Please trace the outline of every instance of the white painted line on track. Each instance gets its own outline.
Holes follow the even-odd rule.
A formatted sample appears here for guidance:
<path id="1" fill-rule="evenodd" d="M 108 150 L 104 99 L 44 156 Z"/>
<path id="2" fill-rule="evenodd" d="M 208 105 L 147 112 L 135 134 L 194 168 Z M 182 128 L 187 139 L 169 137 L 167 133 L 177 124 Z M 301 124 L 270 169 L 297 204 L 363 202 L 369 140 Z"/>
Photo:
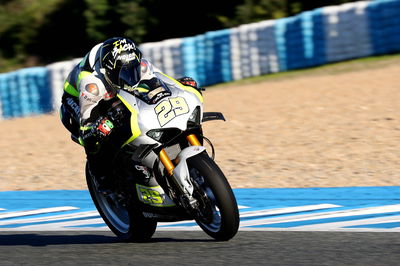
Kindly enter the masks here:
<path id="1" fill-rule="evenodd" d="M 308 214 L 291 216 L 287 217 L 278 217 L 261 219 L 246 221 L 244 221 L 240 224 L 243 226 L 253 226 L 271 224 L 279 223 L 294 222 L 311 220 L 315 220 L 333 218 L 353 216 L 359 215 L 378 214 L 394 212 L 400 212 L 400 204 L 396 204 L 394 205 L 388 205 L 376 207 L 372 207 L 356 209 L 352 209 L 337 211 L 321 213 Z"/>
<path id="2" fill-rule="evenodd" d="M 309 225 L 295 227 L 298 229 L 303 230 L 311 229 L 316 230 L 334 230 L 347 227 L 353 226 L 370 225 L 374 224 L 393 223 L 397 222 L 400 223 L 400 214 L 395 216 L 381 217 L 356 220 L 346 221 L 328 223 Z M 400 228 L 393 228 L 398 230 Z"/>
<path id="3" fill-rule="evenodd" d="M 302 214 L 301 212 L 343 207 L 339 205 L 329 204 L 316 204 L 310 205 L 242 212 L 240 214 L 241 218 L 247 217 L 240 225 L 240 231 L 328 231 L 363 232 L 400 232 L 400 227 L 390 228 L 377 228 L 373 226 L 370 228 L 346 228 L 353 226 L 364 226 L 389 223 L 400 223 L 400 216 L 395 212 L 400 212 L 400 204 L 389 205 L 363 208 Z M 0 213 L 0 226 L 5 226 L 0 231 L 110 231 L 101 218 L 97 210 L 53 215 L 44 217 L 28 217 L 26 216 L 37 214 L 42 214 L 65 211 L 76 210 L 76 207 L 66 206 L 34 210 L 13 212 Z M 160 222 L 156 231 L 198 231 L 202 229 L 193 221 L 187 221 L 164 223 Z M 316 219 L 315 224 L 284 227 L 280 228 L 276 227 L 255 227 L 270 224 L 288 223 L 292 222 L 311 221 Z M 328 222 L 324 222 L 324 219 L 346 217 L 364 215 L 375 215 L 386 215 L 383 217 L 377 217 L 357 219 L 353 219 L 348 221 Z M 279 217 L 260 218 L 260 216 L 277 215 L 285 215 L 289 216 Z"/>
<path id="4" fill-rule="evenodd" d="M 319 229 L 317 230 L 313 228 L 307 229 L 295 227 L 289 228 L 284 228 L 256 227 L 252 228 L 248 227 L 242 227 L 238 229 L 240 230 L 238 231 L 277 231 L 282 232 L 286 231 L 303 232 L 400 232 L 400 228 L 346 228 L 326 229 L 328 228 L 323 229 Z M 169 229 L 165 230 L 168 231 Z"/>
<path id="5" fill-rule="evenodd" d="M 78 209 L 77 207 L 65 206 L 63 207 L 55 207 L 32 210 L 24 211 L 20 211 L 1 213 L 0 215 L 0 219 L 11 218 L 26 216 L 40 214 L 50 213 L 54 212 L 58 212 L 74 210 Z"/>
<path id="6" fill-rule="evenodd" d="M 256 211 L 242 212 L 240 215 L 241 218 L 248 217 L 253 217 L 257 216 L 270 215 L 287 214 L 300 212 L 318 210 L 333 208 L 342 207 L 341 205 L 327 204 L 317 204 L 315 205 L 309 205 L 301 206 L 289 207 L 273 209 L 260 210 Z"/>
<path id="7" fill-rule="evenodd" d="M 100 214 L 96 211 L 86 211 L 84 212 L 79 212 L 71 214 L 67 214 L 50 216 L 35 218 L 27 218 L 8 220 L 0 221 L 0 226 L 15 224 L 36 223 L 41 222 L 54 221 L 68 219 L 80 219 L 85 217 L 98 216 L 100 217 Z"/>
<path id="8" fill-rule="evenodd" d="M 252 211 L 244 212 L 240 213 L 240 218 L 249 217 L 254 217 L 268 215 L 288 214 L 307 211 L 320 210 L 331 208 L 341 207 L 343 206 L 331 204 L 317 204 L 315 205 L 310 205 L 290 207 L 283 208 L 271 209 Z M 163 228 L 170 228 L 174 230 L 177 228 L 180 230 L 183 228 L 193 228 L 190 226 L 176 226 L 182 224 L 186 224 L 196 222 L 193 220 L 189 221 L 171 222 L 164 222 L 158 224 Z M 196 227 L 198 226 L 193 226 Z"/>
<path id="9" fill-rule="evenodd" d="M 72 221 L 59 222 L 55 223 L 43 224 L 31 225 L 14 228 L 18 230 L 19 231 L 63 231 L 67 230 L 78 231 L 84 231 L 88 229 L 84 227 L 78 228 L 74 227 L 77 226 L 81 226 L 99 224 L 105 224 L 102 218 L 95 218 L 91 219 L 87 219 Z M 105 225 L 106 231 L 111 231 L 106 227 Z"/>

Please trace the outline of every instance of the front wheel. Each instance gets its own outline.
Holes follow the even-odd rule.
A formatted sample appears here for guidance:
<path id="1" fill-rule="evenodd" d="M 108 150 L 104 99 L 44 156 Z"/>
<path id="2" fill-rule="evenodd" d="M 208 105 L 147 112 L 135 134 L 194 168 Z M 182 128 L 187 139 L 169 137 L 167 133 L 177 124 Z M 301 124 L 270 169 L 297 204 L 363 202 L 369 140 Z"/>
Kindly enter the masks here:
<path id="1" fill-rule="evenodd" d="M 140 212 L 136 210 L 128 200 L 124 199 L 117 193 L 111 193 L 108 195 L 104 195 L 97 190 L 94 178 L 90 173 L 88 163 L 86 166 L 86 180 L 91 197 L 98 211 L 105 222 L 112 232 L 117 235 L 120 239 L 125 241 L 144 242 L 149 240 L 155 232 L 157 226 L 157 222 L 144 217 Z"/>
<path id="2" fill-rule="evenodd" d="M 201 153 L 188 159 L 189 172 L 194 184 L 195 188 L 193 196 L 198 200 L 199 205 L 195 219 L 198 225 L 209 235 L 215 239 L 221 241 L 225 241 L 234 237 L 238 230 L 239 226 L 239 213 L 237 203 L 231 188 L 223 173 L 214 161 L 205 153 Z"/>

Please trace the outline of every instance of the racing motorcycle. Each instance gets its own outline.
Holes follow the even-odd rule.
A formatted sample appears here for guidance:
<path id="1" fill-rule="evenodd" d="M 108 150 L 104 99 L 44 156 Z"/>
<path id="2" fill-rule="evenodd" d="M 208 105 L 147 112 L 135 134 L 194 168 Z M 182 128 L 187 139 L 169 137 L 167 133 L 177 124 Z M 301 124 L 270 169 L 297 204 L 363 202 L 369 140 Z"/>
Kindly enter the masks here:
<path id="1" fill-rule="evenodd" d="M 164 74 L 157 74 L 157 78 L 152 80 L 151 84 L 142 83 L 132 91 L 120 90 L 111 109 L 116 110 L 120 117 L 121 130 L 125 132 L 123 144 L 112 163 L 114 185 L 111 193 L 104 194 L 99 191 L 96 178 L 92 175 L 88 164 L 86 164 L 86 178 L 91 197 L 99 213 L 112 232 L 123 240 L 141 242 L 151 239 L 156 230 L 158 222 L 174 222 L 194 219 L 204 232 L 216 240 L 225 241 L 235 236 L 239 227 L 239 213 L 236 200 L 228 181 L 214 160 L 214 148 L 210 140 L 203 135 L 202 122 L 214 120 L 226 120 L 220 112 L 203 112 L 203 98 L 201 93 L 194 88 L 182 85 Z M 72 130 L 71 122 L 65 127 L 70 128 L 72 139 L 79 143 L 78 130 Z M 137 176 L 139 170 L 142 174 Z"/>

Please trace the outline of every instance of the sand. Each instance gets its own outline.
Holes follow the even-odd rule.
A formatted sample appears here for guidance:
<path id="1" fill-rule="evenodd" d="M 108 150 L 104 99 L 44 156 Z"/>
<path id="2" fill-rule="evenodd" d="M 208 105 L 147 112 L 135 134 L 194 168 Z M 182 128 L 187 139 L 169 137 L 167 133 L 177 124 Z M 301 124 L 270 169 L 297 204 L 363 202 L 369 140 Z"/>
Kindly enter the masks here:
<path id="1" fill-rule="evenodd" d="M 211 88 L 204 92 L 205 104 L 205 111 L 221 111 L 228 121 L 211 121 L 204 124 L 204 133 L 213 143 L 216 149 L 216 161 L 224 172 L 233 188 L 245 188 L 264 187 L 269 188 L 369 186 L 400 186 L 400 169 L 399 165 L 400 151 L 400 60 L 395 64 L 389 64 L 380 68 L 343 72 L 332 74 L 309 75 L 242 85 L 228 85 Z M 38 116 L 0 121 L 1 130 L 0 149 L 0 191 L 23 190 L 86 189 L 84 173 L 85 157 L 83 148 L 71 141 L 68 133 L 59 120 L 57 113 Z"/>

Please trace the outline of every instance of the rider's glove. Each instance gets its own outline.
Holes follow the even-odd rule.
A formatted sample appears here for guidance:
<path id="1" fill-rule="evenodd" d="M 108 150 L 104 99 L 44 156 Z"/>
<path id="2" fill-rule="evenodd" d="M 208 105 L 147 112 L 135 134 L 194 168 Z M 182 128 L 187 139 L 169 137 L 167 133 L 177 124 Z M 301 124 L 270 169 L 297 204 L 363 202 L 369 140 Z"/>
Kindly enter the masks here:
<path id="1" fill-rule="evenodd" d="M 103 139 L 109 135 L 112 131 L 114 127 L 114 125 L 107 117 L 101 116 L 95 121 L 92 128 L 94 135 L 95 135 L 99 137 L 99 139 Z"/>
<path id="2" fill-rule="evenodd" d="M 185 76 L 186 77 L 183 77 L 176 80 L 178 81 L 182 84 L 186 86 L 190 86 L 196 89 L 200 92 L 206 89 L 198 87 L 198 84 L 197 83 L 193 78 Z"/>
<path id="3" fill-rule="evenodd" d="M 86 126 L 81 128 L 81 137 L 83 141 L 85 147 L 88 151 L 93 152 L 97 151 L 105 138 L 110 135 L 113 130 L 114 126 L 114 125 L 107 117 L 101 116 L 94 122 L 94 123 L 86 125 Z"/>
<path id="4" fill-rule="evenodd" d="M 108 111 L 107 116 L 111 122 L 112 122 L 113 126 L 118 126 L 122 124 L 122 121 L 124 117 L 123 109 L 119 106 L 118 105 L 112 108 L 112 109 Z"/>

